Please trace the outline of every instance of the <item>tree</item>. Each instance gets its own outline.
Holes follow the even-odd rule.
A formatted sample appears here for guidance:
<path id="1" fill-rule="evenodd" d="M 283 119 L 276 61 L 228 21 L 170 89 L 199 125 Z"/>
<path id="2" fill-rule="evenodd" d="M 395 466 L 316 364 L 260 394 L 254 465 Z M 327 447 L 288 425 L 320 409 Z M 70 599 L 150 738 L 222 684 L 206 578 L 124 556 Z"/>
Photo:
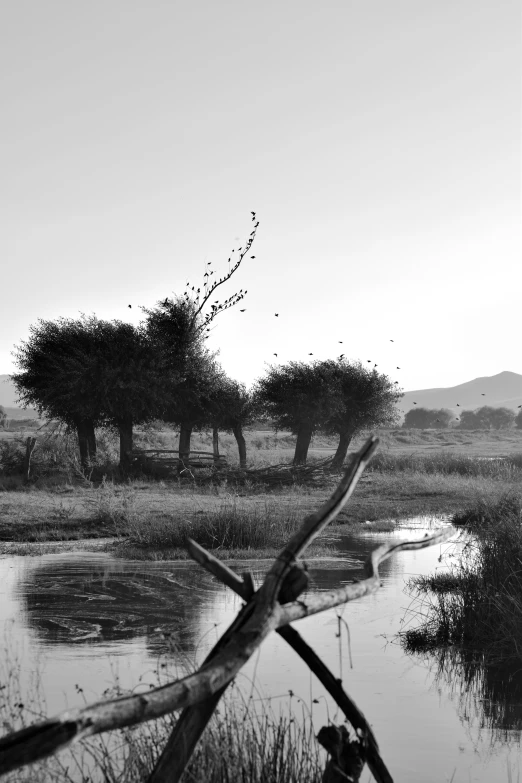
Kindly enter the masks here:
<path id="1" fill-rule="evenodd" d="M 78 362 L 82 363 L 84 357 L 89 355 L 93 348 L 92 335 L 80 321 L 61 318 L 56 322 L 39 319 L 36 325 L 30 326 L 30 338 L 15 349 L 15 360 L 20 371 L 11 375 L 19 400 L 24 406 L 36 408 L 40 416 L 52 419 L 59 419 L 77 432 L 82 467 L 86 468 L 96 453 L 95 426 L 101 422 L 101 415 L 89 397 L 84 386 L 72 384 L 72 375 L 77 375 Z"/>
<path id="2" fill-rule="evenodd" d="M 479 409 L 478 414 L 485 421 L 487 421 L 489 427 L 493 429 L 507 429 L 513 427 L 515 419 L 515 412 L 509 408 L 503 407 L 496 408 L 487 406 L 482 407 L 484 408 Z"/>
<path id="3" fill-rule="evenodd" d="M 406 413 L 403 428 L 429 429 L 433 428 L 438 429 L 448 428 L 453 417 L 452 411 L 445 409 L 428 409 L 420 407 L 412 409 Z"/>
<path id="4" fill-rule="evenodd" d="M 340 468 L 345 460 L 350 443 L 354 435 L 369 428 L 391 425 L 397 422 L 399 415 L 396 404 L 403 395 L 386 375 L 378 373 L 375 369 L 369 370 L 359 362 L 349 362 L 343 359 L 321 363 L 323 370 L 327 370 L 331 383 L 336 385 L 341 402 L 340 406 L 337 401 L 326 424 L 324 431 L 339 434 L 339 442 L 332 465 L 333 468 Z"/>
<path id="5" fill-rule="evenodd" d="M 517 414 L 514 422 L 517 429 L 522 429 L 522 409 L 520 410 L 519 410 Z"/>
<path id="6" fill-rule="evenodd" d="M 6 428 L 8 419 L 7 418 L 7 414 L 3 406 L 1 404 L 0 407 L 0 426 L 5 429 Z"/>
<path id="7" fill-rule="evenodd" d="M 481 424 L 480 420 L 475 411 L 469 410 L 463 410 L 460 415 L 460 422 L 459 429 L 472 430 L 481 428 Z"/>
<path id="8" fill-rule="evenodd" d="M 254 394 L 260 409 L 264 416 L 273 420 L 277 428 L 290 430 L 297 437 L 293 463 L 297 465 L 306 463 L 309 446 L 313 434 L 324 427 L 336 413 L 342 411 L 342 402 L 338 388 L 331 380 L 331 369 L 328 363 L 316 362 L 309 364 L 302 362 L 291 362 L 285 365 L 269 367 L 267 375 L 256 381 Z"/>
<path id="9" fill-rule="evenodd" d="M 95 427 L 105 425 L 116 427 L 120 436 L 120 466 L 124 475 L 130 471 L 132 457 L 133 425 L 154 419 L 164 403 L 164 386 L 168 373 L 144 330 L 118 321 L 109 322 L 82 315 L 81 320 L 61 319 L 57 322 L 43 321 L 31 328 L 31 338 L 18 349 L 17 362 L 22 371 L 11 377 L 25 405 L 34 405 L 42 416 L 61 420 L 77 431 L 82 465 L 86 469 L 96 454 Z"/>
<path id="10" fill-rule="evenodd" d="M 164 420 L 180 425 L 179 455 L 182 463 L 189 457 L 192 430 L 212 426 L 211 399 L 215 387 L 220 384 L 223 373 L 216 361 L 215 355 L 206 349 L 204 340 L 203 317 L 198 312 L 198 304 L 182 296 L 159 303 L 154 309 L 143 309 L 147 316 L 145 327 L 148 336 L 154 348 L 154 353 L 161 357 L 161 363 L 166 369 L 169 380 L 164 380 L 164 403 L 159 416 Z"/>
<path id="11" fill-rule="evenodd" d="M 243 260 L 252 247 L 259 224 L 253 211 L 252 214 L 253 229 L 244 245 L 237 249 L 236 262 L 219 280 L 208 263 L 200 286 L 188 284 L 182 296 L 168 297 L 152 309 L 142 308 L 147 317 L 146 326 L 148 335 L 164 358 L 168 367 L 180 376 L 181 380 L 169 385 L 167 390 L 169 399 L 163 413 L 164 420 L 178 423 L 180 427 L 179 453 L 181 462 L 190 452 L 190 442 L 192 429 L 208 425 L 211 406 L 210 398 L 215 385 L 221 383 L 222 372 L 215 360 L 215 355 L 205 350 L 203 341 L 208 339 L 212 324 L 219 314 L 241 302 L 247 294 L 246 290 L 241 289 L 222 301 L 210 301 L 218 288 L 227 282 L 239 268 Z M 233 257 L 232 253 L 228 260 L 230 266 Z"/>
<path id="12" fill-rule="evenodd" d="M 475 411 L 463 411 L 461 415 L 461 421 L 460 428 L 465 429 L 500 429 L 512 427 L 515 421 L 515 412 L 505 407 L 497 408 L 490 406 L 483 406 Z"/>
<path id="13" fill-rule="evenodd" d="M 240 468 L 246 469 L 246 442 L 242 431 L 244 426 L 253 422 L 258 412 L 254 397 L 249 393 L 244 385 L 225 376 L 216 387 L 211 399 L 214 449 L 216 455 L 218 429 L 233 433 L 238 447 Z"/>

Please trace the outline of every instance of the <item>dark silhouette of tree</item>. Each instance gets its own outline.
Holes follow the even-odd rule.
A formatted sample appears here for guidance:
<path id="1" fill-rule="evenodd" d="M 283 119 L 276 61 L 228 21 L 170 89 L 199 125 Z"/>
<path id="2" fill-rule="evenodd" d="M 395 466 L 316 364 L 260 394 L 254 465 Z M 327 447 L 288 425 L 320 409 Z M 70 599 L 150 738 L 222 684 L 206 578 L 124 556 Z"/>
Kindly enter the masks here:
<path id="1" fill-rule="evenodd" d="M 515 418 L 514 422 L 517 429 L 522 429 L 522 409 L 520 410 L 519 410 Z"/>
<path id="2" fill-rule="evenodd" d="M 512 427 L 515 419 L 515 412 L 512 410 L 505 407 L 500 407 L 482 406 L 477 412 L 477 416 L 478 416 L 483 428 L 490 429 L 503 429 Z"/>
<path id="3" fill-rule="evenodd" d="M 320 361 L 309 364 L 294 362 L 278 367 L 270 367 L 268 375 L 256 382 L 256 395 L 265 416 L 274 420 L 279 429 L 288 429 L 297 435 L 294 464 L 302 464 L 306 462 L 310 441 L 315 432 L 335 433 L 339 435 L 339 443 L 333 462 L 334 467 L 342 465 L 352 438 L 357 433 L 366 428 L 395 422 L 399 416 L 394 405 L 402 395 L 388 378 L 374 370 L 367 369 L 359 362 L 351 363 L 343 359 Z"/>
<path id="4" fill-rule="evenodd" d="M 212 426 L 212 396 L 216 387 L 220 385 L 224 374 L 212 353 L 205 348 L 204 318 L 198 312 L 198 304 L 182 296 L 166 300 L 153 309 L 142 308 L 147 316 L 145 328 L 154 348 L 154 353 L 162 357 L 161 362 L 167 370 L 170 381 L 165 380 L 164 387 L 165 402 L 159 417 L 180 426 L 179 455 L 182 462 L 189 457 L 191 436 L 194 429 L 200 429 Z"/>
<path id="5" fill-rule="evenodd" d="M 82 322 L 61 318 L 56 322 L 39 319 L 36 325 L 30 326 L 30 338 L 15 349 L 14 356 L 20 372 L 12 374 L 10 378 L 15 386 L 19 401 L 26 407 L 35 407 L 40 417 L 59 420 L 77 432 L 82 467 L 86 468 L 96 454 L 95 426 L 101 424 L 101 413 L 89 397 L 82 379 L 78 385 L 78 364 L 82 365 L 85 357 L 93 352 L 94 337 Z"/>
<path id="6" fill-rule="evenodd" d="M 386 375 L 364 367 L 360 361 L 351 363 L 343 358 L 333 362 L 322 362 L 321 367 L 328 370 L 331 377 L 331 383 L 335 384 L 342 403 L 337 404 L 326 424 L 325 431 L 339 434 L 339 442 L 332 465 L 333 468 L 340 468 L 346 458 L 348 448 L 353 437 L 361 431 L 371 428 L 396 424 L 400 416 L 396 406 L 403 394 Z"/>
<path id="7" fill-rule="evenodd" d="M 465 410 L 461 413 L 460 429 L 498 429 L 511 428 L 515 422 L 515 412 L 505 407 L 496 408 L 491 406 L 484 406 L 474 411 Z"/>
<path id="8" fill-rule="evenodd" d="M 434 428 L 439 429 L 448 428 L 453 417 L 453 413 L 447 409 L 437 409 L 415 408 L 406 413 L 403 428 L 430 429 Z"/>
<path id="9" fill-rule="evenodd" d="M 204 344 L 213 323 L 219 314 L 241 302 L 247 294 L 246 290 L 241 289 L 222 301 L 218 299 L 211 301 L 217 289 L 228 281 L 239 268 L 244 258 L 251 250 L 259 224 L 255 212 L 251 212 L 254 227 L 244 245 L 234 250 L 228 260 L 229 265 L 228 272 L 219 278 L 211 268 L 212 263 L 208 261 L 201 285 L 187 283 L 183 295 L 163 299 L 153 309 L 141 308 L 146 315 L 146 329 L 157 350 L 161 353 L 168 367 L 181 378 L 166 386 L 168 401 L 161 418 L 180 425 L 179 453 L 181 462 L 189 455 L 191 435 L 194 429 L 212 426 L 212 392 L 221 385 L 224 375 L 215 360 L 215 355 L 205 349 Z M 233 258 L 238 259 L 231 267 Z"/>
<path id="10" fill-rule="evenodd" d="M 254 387 L 256 400 L 264 416 L 272 420 L 278 429 L 290 430 L 297 437 L 293 463 L 297 465 L 306 463 L 310 442 L 314 433 L 324 428 L 333 415 L 342 409 L 342 401 L 337 387 L 331 383 L 331 373 L 328 368 L 322 369 L 320 361 L 309 364 L 302 362 L 290 362 L 286 365 L 270 366 L 266 376 L 257 380 Z"/>
<path id="11" fill-rule="evenodd" d="M 23 404 L 35 406 L 41 416 L 60 420 L 77 431 L 82 467 L 87 468 L 96 455 L 95 426 L 109 426 L 118 430 L 120 438 L 120 468 L 125 475 L 130 471 L 132 462 L 133 425 L 152 421 L 165 403 L 164 387 L 169 374 L 144 330 L 119 321 L 108 322 L 82 315 L 81 319 L 60 319 L 56 322 L 42 321 L 31 329 L 31 338 L 19 348 L 16 355 L 17 362 L 22 371 L 11 376 Z"/>
<path id="12" fill-rule="evenodd" d="M 4 429 L 7 425 L 7 414 L 3 406 L 1 404 L 0 407 L 0 426 Z"/>
<path id="13" fill-rule="evenodd" d="M 482 428 L 480 420 L 475 411 L 469 410 L 463 410 L 460 414 L 460 420 L 459 429 L 470 430 L 478 429 Z"/>
<path id="14" fill-rule="evenodd" d="M 255 397 L 247 391 L 245 385 L 224 376 L 213 392 L 211 400 L 214 452 L 217 457 L 218 452 L 217 434 L 219 430 L 233 433 L 238 447 L 240 468 L 247 468 L 246 442 L 243 434 L 243 426 L 253 423 L 258 413 Z"/>

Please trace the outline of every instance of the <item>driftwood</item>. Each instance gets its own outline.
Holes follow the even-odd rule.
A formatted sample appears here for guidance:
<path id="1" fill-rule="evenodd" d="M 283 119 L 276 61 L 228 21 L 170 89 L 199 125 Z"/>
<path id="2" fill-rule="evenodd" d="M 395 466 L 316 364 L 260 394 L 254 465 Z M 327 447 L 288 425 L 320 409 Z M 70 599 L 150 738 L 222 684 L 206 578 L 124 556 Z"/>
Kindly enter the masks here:
<path id="1" fill-rule="evenodd" d="M 193 541 L 188 541 L 188 549 L 194 559 L 245 599 L 246 603 L 234 621 L 209 654 L 197 672 L 147 692 L 98 702 L 80 709 L 68 710 L 55 717 L 0 738 L 0 774 L 40 759 L 77 740 L 103 732 L 144 722 L 177 710 L 183 711 L 150 779 L 150 783 L 179 780 L 194 748 L 222 695 L 232 680 L 271 631 L 277 631 L 303 659 L 343 710 L 364 745 L 367 763 L 378 783 L 390 783 L 392 779 L 380 755 L 377 742 L 363 714 L 344 691 L 340 683 L 289 623 L 377 591 L 380 585 L 378 567 L 383 560 L 401 550 L 422 548 L 445 541 L 456 531 L 448 526 L 421 540 L 377 547 L 366 562 L 366 579 L 328 592 L 298 598 L 307 583 L 305 572 L 296 559 L 337 515 L 351 495 L 365 467 L 378 446 L 378 439 L 372 436 L 360 451 L 354 455 L 338 487 L 319 511 L 306 517 L 302 526 L 274 561 L 259 589 L 255 592 L 251 575 L 239 576 Z"/>

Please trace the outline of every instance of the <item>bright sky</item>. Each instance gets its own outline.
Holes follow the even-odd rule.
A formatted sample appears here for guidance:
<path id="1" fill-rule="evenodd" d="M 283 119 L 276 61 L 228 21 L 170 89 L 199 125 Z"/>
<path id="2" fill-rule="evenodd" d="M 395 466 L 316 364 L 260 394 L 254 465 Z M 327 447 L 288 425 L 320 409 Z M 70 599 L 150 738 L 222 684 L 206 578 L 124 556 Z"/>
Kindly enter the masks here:
<path id="1" fill-rule="evenodd" d="M 14 371 L 11 352 L 37 320 L 92 313 L 101 318 L 140 321 L 140 308 L 201 281 L 208 260 L 218 273 L 226 270 L 231 249 L 242 245 L 251 230 L 250 210 L 256 210 L 260 224 L 252 254 L 222 291 L 249 290 L 242 305 L 221 315 L 208 343 L 231 376 L 248 383 L 263 374 L 267 362 L 337 357 L 369 359 L 406 389 L 449 386 L 506 370 L 521 373 L 521 16 L 519 0 L 262 0 L 186 0 L 91 0 L 87 2 L 17 0 L 2 7 L 2 91 L 1 212 L 0 374 Z"/>

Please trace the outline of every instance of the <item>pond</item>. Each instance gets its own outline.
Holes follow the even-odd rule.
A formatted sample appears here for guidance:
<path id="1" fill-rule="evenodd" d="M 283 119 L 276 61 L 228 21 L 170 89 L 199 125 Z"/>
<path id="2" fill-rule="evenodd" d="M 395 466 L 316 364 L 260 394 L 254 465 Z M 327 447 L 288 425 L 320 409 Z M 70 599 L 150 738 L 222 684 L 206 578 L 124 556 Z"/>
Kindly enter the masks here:
<path id="1" fill-rule="evenodd" d="M 98 699 L 117 679 L 123 688 L 156 681 L 156 673 L 164 659 L 175 661 L 182 670 L 201 660 L 241 607 L 241 600 L 195 564 L 186 562 L 141 562 L 120 560 L 103 553 L 71 552 L 33 557 L 5 556 L 0 558 L 0 640 L 20 661 L 26 686 L 33 671 L 38 670 L 48 715 Z M 517 779 L 522 721 L 522 674 L 483 671 L 475 667 L 472 677 L 448 655 L 444 658 L 407 655 L 395 637 L 400 629 L 419 621 L 404 584 L 410 577 L 446 567 L 438 558 L 453 546 L 449 542 L 441 546 L 399 553 L 381 566 L 383 588 L 375 595 L 296 623 L 298 630 L 344 684 L 373 727 L 384 759 L 397 782 L 438 781 L 505 781 Z M 273 633 L 239 676 L 238 683 L 249 695 L 270 698 L 271 707 L 288 705 L 290 690 L 294 709 L 298 698 L 312 712 L 316 733 L 337 711 L 306 667 L 279 636 Z M 407 522 L 395 533 L 372 533 L 362 525 L 348 530 L 336 543 L 340 559 L 311 561 L 312 591 L 326 590 L 362 575 L 362 564 L 372 548 L 394 539 L 419 538 L 441 524 L 441 520 Z M 258 583 L 269 563 L 242 563 L 230 564 L 238 571 L 252 569 Z M 338 613 L 345 619 L 338 638 Z"/>

